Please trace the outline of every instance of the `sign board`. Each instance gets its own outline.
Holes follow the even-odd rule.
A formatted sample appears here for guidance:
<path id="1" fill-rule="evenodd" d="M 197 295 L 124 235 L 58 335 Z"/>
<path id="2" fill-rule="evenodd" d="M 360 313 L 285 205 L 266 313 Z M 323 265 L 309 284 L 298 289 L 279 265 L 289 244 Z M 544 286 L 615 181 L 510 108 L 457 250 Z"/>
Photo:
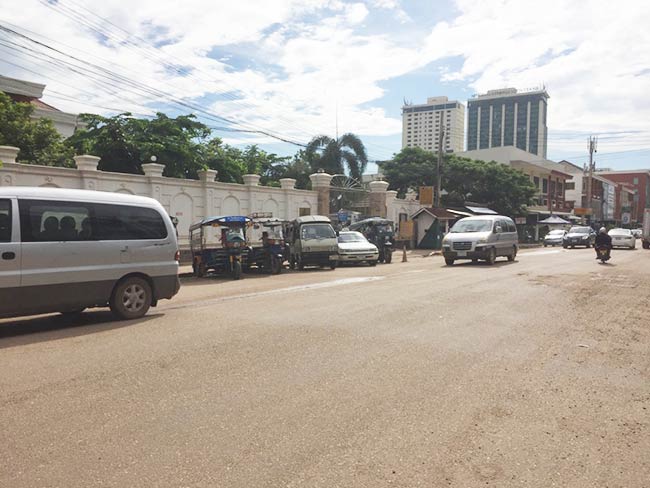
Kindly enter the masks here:
<path id="1" fill-rule="evenodd" d="M 419 201 L 422 206 L 433 206 L 433 196 L 434 192 L 432 186 L 420 186 L 419 189 Z"/>
<path id="2" fill-rule="evenodd" d="M 626 212 L 622 214 L 622 224 L 630 224 L 631 218 L 631 214 Z"/>
<path id="3" fill-rule="evenodd" d="M 526 217 L 517 217 L 513 220 L 515 220 L 515 224 L 526 224 Z"/>
<path id="4" fill-rule="evenodd" d="M 576 216 L 580 216 L 591 215 L 592 213 L 592 209 L 580 207 L 575 207 L 574 209 L 574 213 Z"/>
<path id="5" fill-rule="evenodd" d="M 337 216 L 340 223 L 341 222 L 347 222 L 348 218 L 348 213 L 346 212 L 338 212 Z"/>

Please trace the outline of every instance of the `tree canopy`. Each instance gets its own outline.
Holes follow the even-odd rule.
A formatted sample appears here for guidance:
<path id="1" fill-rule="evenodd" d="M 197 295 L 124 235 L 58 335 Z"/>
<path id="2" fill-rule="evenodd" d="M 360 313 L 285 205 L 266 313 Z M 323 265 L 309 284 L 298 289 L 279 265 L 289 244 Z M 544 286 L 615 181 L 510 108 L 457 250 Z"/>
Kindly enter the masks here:
<path id="1" fill-rule="evenodd" d="M 73 149 L 64 144 L 62 136 L 57 132 L 51 120 L 42 118 L 33 120 L 31 116 L 34 109 L 32 105 L 28 103 L 14 102 L 6 93 L 0 92 L 0 145 L 14 146 L 20 149 L 16 160 L 24 163 L 54 166 L 73 166 Z"/>
<path id="2" fill-rule="evenodd" d="M 368 160 L 365 148 L 358 136 L 350 133 L 347 133 L 336 140 L 324 135 L 318 136 L 312 139 L 305 150 L 305 155 L 313 170 L 323 169 L 326 172 L 332 174 L 340 174 L 345 173 L 346 166 L 350 176 L 356 179 L 360 180 L 362 175 L 366 168 Z"/>
<path id="3" fill-rule="evenodd" d="M 525 213 L 525 206 L 529 204 L 535 193 L 535 189 L 528 177 L 521 172 L 510 167 L 493 161 L 491 162 L 478 161 L 460 157 L 453 154 L 445 154 L 441 168 L 442 188 L 448 193 L 442 197 L 443 204 L 450 206 L 462 206 L 465 201 L 481 202 L 498 212 L 507 215 L 519 215 Z M 418 148 L 405 148 L 396 155 L 393 160 L 381 163 L 380 168 L 393 189 L 403 196 L 409 188 L 418 191 L 419 186 L 431 186 L 435 184 L 436 176 L 437 157 L 434 153 Z"/>

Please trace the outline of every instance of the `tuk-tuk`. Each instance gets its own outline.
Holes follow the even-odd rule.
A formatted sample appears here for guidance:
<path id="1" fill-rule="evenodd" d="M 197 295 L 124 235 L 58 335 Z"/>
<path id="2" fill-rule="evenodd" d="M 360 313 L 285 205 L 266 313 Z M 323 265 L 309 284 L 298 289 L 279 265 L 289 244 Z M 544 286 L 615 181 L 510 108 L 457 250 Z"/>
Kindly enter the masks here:
<path id="1" fill-rule="evenodd" d="M 306 266 L 316 266 L 323 267 L 328 266 L 332 269 L 336 268 L 338 261 L 338 248 L 337 235 L 332 226 L 329 218 L 325 216 L 311 215 L 297 218 L 287 225 L 286 232 L 289 265 L 292 269 L 297 267 L 301 271 Z"/>
<path id="2" fill-rule="evenodd" d="M 194 276 L 203 277 L 210 270 L 220 273 L 230 273 L 235 280 L 240 279 L 243 266 L 247 266 L 250 249 L 247 245 L 246 231 L 251 219 L 245 216 L 221 216 L 206 218 L 190 226 L 190 242 Z"/>
<path id="3" fill-rule="evenodd" d="M 283 229 L 285 221 L 278 218 L 273 218 L 271 213 L 258 214 L 251 214 L 252 221 L 249 225 L 248 237 L 248 241 L 251 251 L 249 255 L 248 264 L 257 266 L 260 269 L 273 274 L 279 274 L 283 267 L 285 247 Z"/>
<path id="4" fill-rule="evenodd" d="M 378 217 L 374 217 L 359 221 L 349 226 L 349 230 L 361 232 L 368 240 L 378 248 L 379 252 L 379 257 L 378 261 L 381 263 L 390 263 L 392 259 L 393 243 L 395 231 L 394 223 L 390 220 Z"/>

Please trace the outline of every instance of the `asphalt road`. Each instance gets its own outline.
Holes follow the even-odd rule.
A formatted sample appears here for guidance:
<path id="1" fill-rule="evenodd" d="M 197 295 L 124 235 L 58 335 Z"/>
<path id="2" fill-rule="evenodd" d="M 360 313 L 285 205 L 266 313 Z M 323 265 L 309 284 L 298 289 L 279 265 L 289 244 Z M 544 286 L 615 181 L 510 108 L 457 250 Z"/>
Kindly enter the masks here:
<path id="1" fill-rule="evenodd" d="M 181 293 L 136 322 L 112 322 L 107 311 L 91 311 L 72 321 L 56 316 L 0 321 L 0 487 L 417 487 L 512 487 L 650 487 L 650 251 L 615 251 L 610 265 L 598 265 L 591 250 L 538 249 L 521 253 L 516 263 L 444 266 L 440 257 L 418 257 L 384 266 L 287 273 L 279 276 L 247 276 L 239 282 L 213 278 L 185 280 Z"/>

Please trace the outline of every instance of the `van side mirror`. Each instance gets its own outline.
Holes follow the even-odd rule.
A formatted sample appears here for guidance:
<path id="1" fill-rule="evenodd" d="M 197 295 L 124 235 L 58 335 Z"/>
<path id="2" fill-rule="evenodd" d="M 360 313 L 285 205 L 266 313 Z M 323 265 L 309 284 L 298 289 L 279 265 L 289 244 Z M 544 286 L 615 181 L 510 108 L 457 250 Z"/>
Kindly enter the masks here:
<path id="1" fill-rule="evenodd" d="M 335 232 L 337 237 L 339 237 L 339 233 L 340 235 L 339 231 L 337 231 Z"/>

